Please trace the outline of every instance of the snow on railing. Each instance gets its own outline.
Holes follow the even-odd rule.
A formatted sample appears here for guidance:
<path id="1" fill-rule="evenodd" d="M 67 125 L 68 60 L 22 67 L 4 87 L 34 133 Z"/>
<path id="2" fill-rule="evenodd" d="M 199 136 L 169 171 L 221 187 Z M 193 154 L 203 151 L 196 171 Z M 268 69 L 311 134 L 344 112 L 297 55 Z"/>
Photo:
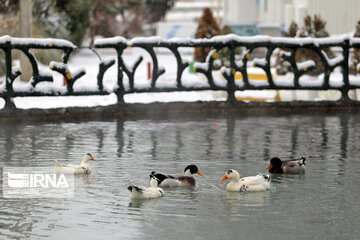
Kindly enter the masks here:
<path id="1" fill-rule="evenodd" d="M 70 55 L 77 47 L 69 41 L 61 39 L 56 39 L 48 38 L 44 39 L 34 38 L 13 38 L 9 36 L 2 36 L 0 39 L 0 48 L 4 51 L 5 55 L 6 75 L 5 86 L 0 89 L 0 97 L 3 97 L 5 101 L 5 108 L 15 108 L 12 98 L 22 96 L 52 96 L 87 95 L 104 95 L 110 93 L 103 90 L 102 81 L 104 73 L 109 67 L 115 63 L 115 60 L 109 61 L 100 61 L 98 77 L 98 88 L 93 90 L 92 92 L 86 91 L 74 91 L 73 86 L 76 80 L 77 80 L 85 74 L 85 69 L 80 69 L 76 71 L 70 71 L 67 63 Z M 50 70 L 60 73 L 63 77 L 66 84 L 66 89 L 53 85 L 48 85 L 35 88 L 41 82 L 53 83 L 53 76 L 50 71 L 40 70 L 37 59 L 30 49 L 55 49 L 63 51 L 62 58 L 62 62 L 58 62 L 52 61 L 49 66 Z M 25 84 L 14 89 L 14 81 L 21 73 L 21 69 L 18 67 L 12 67 L 12 50 L 20 50 L 29 59 L 32 69 L 32 77 L 29 84 Z"/>
<path id="2" fill-rule="evenodd" d="M 113 92 L 117 95 L 119 103 L 124 103 L 123 96 L 129 93 L 187 91 L 212 90 L 224 90 L 228 92 L 228 101 L 232 103 L 236 102 L 235 91 L 249 90 L 282 89 L 295 90 L 299 89 L 318 90 L 338 89 L 342 94 L 340 101 L 351 102 L 348 96 L 348 91 L 359 87 L 359 84 L 353 84 L 349 80 L 349 49 L 354 48 L 360 48 L 360 39 L 343 37 L 315 38 L 284 38 L 264 36 L 243 37 L 232 34 L 222 36 L 217 36 L 210 39 L 182 39 L 176 38 L 165 40 L 159 37 L 141 37 L 128 40 L 122 37 L 115 37 L 95 40 L 95 48 L 112 48 L 116 50 L 117 56 L 117 67 L 118 75 L 116 88 L 105 91 L 103 85 L 103 77 L 106 71 L 114 64 L 115 60 L 103 61 L 98 53 L 92 49 L 96 53 L 100 60 L 97 78 L 97 89 L 74 91 L 73 86 L 78 79 L 85 74 L 85 70 L 81 69 L 76 72 L 71 71 L 67 64 L 70 55 L 77 47 L 67 40 L 56 39 L 14 38 L 7 36 L 0 37 L 0 48 L 5 52 L 6 74 L 5 88 L 0 88 L 0 96 L 5 99 L 5 108 L 15 107 L 12 101 L 13 97 L 24 96 L 38 96 L 105 95 Z M 49 68 L 61 74 L 67 82 L 66 89 L 52 86 L 34 89 L 39 82 L 53 82 L 53 76 L 48 72 L 39 71 L 37 60 L 30 49 L 58 49 L 63 51 L 62 62 L 51 62 Z M 208 82 L 184 82 L 182 76 L 186 68 L 190 67 L 190 63 L 184 60 L 179 48 L 194 48 L 197 47 L 209 47 L 211 50 L 204 63 L 196 62 L 191 66 L 193 71 L 204 74 Z M 152 64 L 150 84 L 135 84 L 135 74 L 144 58 L 140 56 L 132 63 L 127 62 L 124 50 L 130 47 L 143 49 L 151 56 Z M 11 55 L 13 48 L 22 51 L 29 59 L 33 70 L 33 74 L 30 84 L 23 88 L 13 89 L 14 80 L 22 73 L 18 67 L 13 68 L 11 64 Z M 324 69 L 323 79 L 315 85 L 298 81 L 300 77 L 317 67 L 315 61 L 309 60 L 302 62 L 297 62 L 295 56 L 299 48 L 308 49 L 316 53 L 319 57 Z M 176 84 L 156 84 L 159 77 L 165 73 L 166 69 L 159 65 L 155 48 L 166 48 L 174 54 L 177 66 Z M 293 73 L 293 80 L 286 83 L 282 81 L 274 81 L 271 71 L 271 56 L 277 52 L 279 56 L 291 66 Z M 249 79 L 248 67 L 251 55 L 259 47 L 266 49 L 265 57 L 252 59 L 253 66 L 262 69 L 265 73 L 267 80 L 257 82 Z M 229 57 L 230 65 L 221 67 L 220 71 L 226 81 L 219 81 L 213 77 L 214 63 L 220 50 L 226 47 L 229 49 Z M 333 84 L 329 81 L 330 75 L 336 67 L 340 67 L 342 72 L 342 83 Z M 325 48 L 336 47 L 342 50 L 340 56 L 330 59 L 326 53 Z M 241 56 L 236 56 L 235 51 L 239 47 L 243 48 Z M 124 85 L 124 73 L 128 79 L 128 84 Z M 242 79 L 235 81 L 237 74 L 241 74 Z"/>
<path id="3" fill-rule="evenodd" d="M 165 40 L 158 37 L 136 38 L 129 40 L 122 37 L 116 37 L 96 40 L 94 45 L 98 48 L 113 48 L 117 51 L 118 57 L 118 84 L 123 94 L 138 92 L 186 91 L 203 90 L 224 90 L 228 92 L 228 101 L 235 102 L 235 91 L 240 90 L 289 89 L 298 89 L 321 90 L 336 89 L 342 92 L 342 101 L 351 101 L 348 96 L 348 91 L 359 87 L 349 83 L 349 49 L 360 47 L 360 40 L 346 37 L 310 38 L 290 38 L 261 36 L 243 37 L 233 34 L 223 36 L 216 36 L 210 39 L 173 39 Z M 137 67 L 143 59 L 141 56 L 130 68 L 125 62 L 123 54 L 124 50 L 129 47 L 136 47 L 141 48 L 148 52 L 151 57 L 153 62 L 151 82 L 151 87 L 145 87 L 143 88 L 134 86 L 134 76 Z M 193 48 L 196 47 L 209 47 L 212 49 L 209 53 L 204 63 L 195 62 L 192 67 L 194 71 L 204 74 L 208 82 L 206 86 L 196 83 L 184 86 L 182 79 L 182 75 L 186 67 L 189 67 L 189 63 L 184 61 L 178 50 L 185 47 Z M 153 48 L 167 48 L 174 54 L 177 62 L 177 69 L 176 86 L 164 88 L 156 83 L 160 75 L 164 74 L 164 69 L 158 66 L 157 57 Z M 316 53 L 324 67 L 324 77 L 322 82 L 316 85 L 312 84 L 300 83 L 299 78 L 317 67 L 315 61 L 309 60 L 302 62 L 297 62 L 295 57 L 296 51 L 300 48 L 306 48 Z M 286 84 L 282 81 L 276 82 L 273 78 L 271 71 L 270 61 L 271 57 L 275 50 L 280 50 L 279 55 L 282 59 L 290 64 L 293 72 L 293 80 Z M 259 47 L 266 48 L 266 55 L 262 58 L 256 58 L 252 61 L 254 66 L 260 68 L 265 72 L 267 79 L 266 83 L 255 83 L 249 79 L 248 72 L 248 62 L 252 53 Z M 219 81 L 215 81 L 213 77 L 213 64 L 219 51 L 225 47 L 229 47 L 230 67 L 222 67 L 221 72 L 226 80 L 226 85 Z M 341 67 L 344 84 L 331 84 L 329 80 L 331 74 L 336 67 Z M 332 59 L 329 58 L 324 50 L 330 47 L 338 47 L 342 49 L 342 55 Z M 239 60 L 235 58 L 235 48 L 240 47 L 246 48 Z M 124 87 L 123 76 L 120 72 L 124 72 L 127 76 L 130 84 L 128 88 Z M 235 76 L 239 71 L 243 78 L 241 83 L 235 81 Z M 119 100 L 122 100 L 122 96 L 119 96 Z"/>

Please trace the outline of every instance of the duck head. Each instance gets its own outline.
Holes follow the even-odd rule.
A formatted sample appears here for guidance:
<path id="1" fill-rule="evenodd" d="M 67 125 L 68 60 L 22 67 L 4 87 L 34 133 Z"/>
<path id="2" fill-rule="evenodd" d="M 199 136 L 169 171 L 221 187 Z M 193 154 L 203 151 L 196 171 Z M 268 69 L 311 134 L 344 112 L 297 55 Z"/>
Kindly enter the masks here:
<path id="1" fill-rule="evenodd" d="M 300 159 L 302 164 L 305 165 L 306 165 L 306 158 L 305 157 L 301 157 Z"/>
<path id="2" fill-rule="evenodd" d="M 197 174 L 203 176 L 203 174 L 199 171 L 197 166 L 195 165 L 188 165 L 184 170 L 184 175 L 187 176 L 192 176 L 193 174 Z"/>
<path id="3" fill-rule="evenodd" d="M 271 159 L 270 162 L 270 163 L 267 167 L 267 169 L 270 169 L 272 167 L 277 168 L 281 168 L 282 164 L 282 161 L 277 157 L 275 157 Z"/>
<path id="4" fill-rule="evenodd" d="M 225 173 L 225 174 L 223 178 L 219 181 L 223 181 L 227 179 L 234 180 L 238 180 L 240 179 L 240 175 L 236 170 L 230 169 Z"/>
<path id="5" fill-rule="evenodd" d="M 84 155 L 82 159 L 82 163 L 88 163 L 88 161 L 93 160 L 91 161 L 96 161 L 92 156 L 90 153 L 88 153 Z"/>
<path id="6" fill-rule="evenodd" d="M 158 181 L 159 181 L 155 176 L 151 175 L 150 176 L 150 186 L 153 188 L 157 188 L 158 186 Z"/>

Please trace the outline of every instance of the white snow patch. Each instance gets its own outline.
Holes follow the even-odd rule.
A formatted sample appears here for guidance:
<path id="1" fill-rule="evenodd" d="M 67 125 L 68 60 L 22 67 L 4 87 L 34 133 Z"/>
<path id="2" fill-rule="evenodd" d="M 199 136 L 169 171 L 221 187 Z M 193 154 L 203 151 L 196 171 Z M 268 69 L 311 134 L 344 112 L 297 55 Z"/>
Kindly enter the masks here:
<path id="1" fill-rule="evenodd" d="M 296 64 L 299 71 L 300 70 L 307 69 L 311 67 L 314 67 L 315 66 L 315 62 L 312 60 L 309 60 L 299 63 Z"/>
<path id="2" fill-rule="evenodd" d="M 180 101 L 184 102 L 207 101 L 223 101 L 227 99 L 225 99 L 220 98 L 214 99 L 212 91 L 190 91 L 188 92 L 183 92 L 161 93 L 142 93 L 126 94 L 124 97 L 124 101 L 127 103 L 141 103 L 162 102 L 173 102 Z"/>
<path id="3" fill-rule="evenodd" d="M 0 44 L 3 44 L 11 42 L 11 37 L 7 35 L 3 35 L 5 36 L 1 36 L 0 39 Z"/>
<path id="4" fill-rule="evenodd" d="M 74 107 L 84 107 L 105 106 L 117 103 L 117 98 L 115 94 L 109 94 L 111 95 L 101 96 L 70 96 L 48 97 L 20 97 L 14 98 L 14 102 L 17 108 L 24 109 L 30 109 L 34 108 L 43 109 L 55 108 Z"/>
<path id="5" fill-rule="evenodd" d="M 275 100 L 276 97 L 278 93 L 277 94 L 277 90 L 246 90 L 242 91 L 236 91 L 235 93 L 235 97 L 240 98 L 254 98 L 266 100 Z"/>
<path id="6" fill-rule="evenodd" d="M 26 45 L 31 45 L 50 46 L 66 47 L 71 48 L 76 48 L 76 46 L 74 44 L 67 40 L 62 39 L 44 38 L 11 38 L 11 44 Z"/>

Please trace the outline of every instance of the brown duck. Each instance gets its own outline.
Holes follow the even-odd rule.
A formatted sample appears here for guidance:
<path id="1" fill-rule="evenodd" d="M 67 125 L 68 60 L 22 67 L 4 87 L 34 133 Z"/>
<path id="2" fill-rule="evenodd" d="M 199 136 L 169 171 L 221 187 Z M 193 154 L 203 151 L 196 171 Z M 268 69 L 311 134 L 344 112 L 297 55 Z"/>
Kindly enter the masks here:
<path id="1" fill-rule="evenodd" d="M 275 173 L 294 174 L 300 174 L 305 173 L 306 158 L 302 157 L 298 159 L 283 161 L 279 158 L 275 157 L 270 160 L 270 163 L 267 168 L 268 169 L 270 173 Z"/>

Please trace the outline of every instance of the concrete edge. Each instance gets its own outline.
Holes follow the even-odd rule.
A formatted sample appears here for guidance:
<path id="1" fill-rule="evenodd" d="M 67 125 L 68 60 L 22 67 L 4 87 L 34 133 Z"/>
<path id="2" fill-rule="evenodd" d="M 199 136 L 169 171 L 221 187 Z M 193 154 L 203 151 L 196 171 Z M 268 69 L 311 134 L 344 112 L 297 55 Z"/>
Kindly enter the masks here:
<path id="1" fill-rule="evenodd" d="M 360 111 L 360 103 L 344 104 L 341 102 L 305 102 L 301 101 L 293 102 L 252 102 L 248 103 L 240 102 L 233 104 L 226 102 L 214 102 L 180 102 L 162 103 L 158 102 L 147 104 L 119 104 L 106 106 L 90 107 L 78 107 L 47 109 L 13 109 L 9 110 L 5 109 L 0 110 L 0 121 L 18 121 L 37 120 L 93 119 L 117 117 L 132 118 L 148 118 L 196 115 L 201 115 L 214 116 L 222 114 L 268 115 L 277 114 L 304 114 L 308 113 L 313 114 L 348 112 L 355 112 Z"/>

